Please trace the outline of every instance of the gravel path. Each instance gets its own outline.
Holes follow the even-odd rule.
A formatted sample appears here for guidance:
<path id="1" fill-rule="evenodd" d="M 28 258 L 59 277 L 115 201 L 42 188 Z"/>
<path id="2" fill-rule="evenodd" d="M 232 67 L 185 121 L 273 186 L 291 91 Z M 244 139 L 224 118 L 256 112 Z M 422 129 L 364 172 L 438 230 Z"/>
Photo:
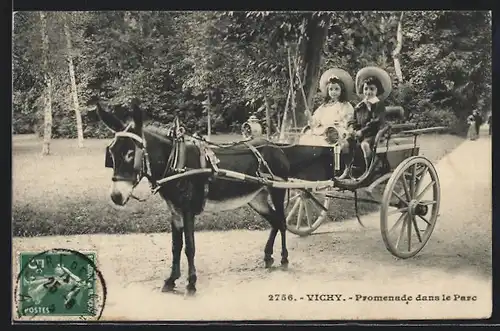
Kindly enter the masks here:
<path id="1" fill-rule="evenodd" d="M 13 238 L 13 251 L 42 250 L 58 247 L 97 251 L 99 267 L 106 281 L 108 293 L 103 320 L 166 320 L 337 319 L 395 319 L 485 318 L 491 314 L 491 221 L 491 138 L 483 135 L 479 140 L 465 142 L 435 165 L 440 178 L 442 199 L 439 219 L 433 234 L 427 245 L 416 257 L 405 260 L 396 259 L 386 249 L 380 236 L 378 213 L 362 218 L 367 228 L 361 228 L 355 220 L 322 225 L 312 236 L 300 238 L 288 232 L 288 242 L 290 265 L 288 271 L 263 269 L 263 248 L 268 235 L 267 231 L 202 232 L 196 234 L 196 264 L 198 272 L 197 295 L 192 298 L 159 292 L 164 280 L 170 270 L 171 234 L 97 235 L 30 238 Z M 355 301 L 357 296 L 398 295 L 413 296 L 410 302 Z M 307 301 L 312 294 L 342 294 L 342 301 Z M 417 294 L 429 296 L 451 295 L 451 301 L 417 301 Z M 186 258 L 182 255 L 182 277 L 177 282 L 179 289 L 184 290 L 187 274 Z M 292 294 L 294 301 L 269 301 L 269 294 Z M 475 301 L 453 301 L 455 294 L 472 297 Z M 280 241 L 278 236 L 275 247 L 275 260 L 279 263 Z"/>

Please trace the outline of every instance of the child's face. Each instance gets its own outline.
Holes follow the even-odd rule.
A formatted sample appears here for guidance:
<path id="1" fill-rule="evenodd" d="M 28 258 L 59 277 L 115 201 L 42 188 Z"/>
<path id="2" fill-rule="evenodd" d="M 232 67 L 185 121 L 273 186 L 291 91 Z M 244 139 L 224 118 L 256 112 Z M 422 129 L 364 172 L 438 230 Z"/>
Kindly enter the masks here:
<path id="1" fill-rule="evenodd" d="M 373 84 L 367 84 L 365 83 L 363 87 L 363 93 L 365 97 L 365 98 L 369 99 L 377 96 L 377 87 Z"/>
<path id="2" fill-rule="evenodd" d="M 335 101 L 338 100 L 341 94 L 341 87 L 336 83 L 330 83 L 328 86 L 328 94 L 331 99 Z"/>

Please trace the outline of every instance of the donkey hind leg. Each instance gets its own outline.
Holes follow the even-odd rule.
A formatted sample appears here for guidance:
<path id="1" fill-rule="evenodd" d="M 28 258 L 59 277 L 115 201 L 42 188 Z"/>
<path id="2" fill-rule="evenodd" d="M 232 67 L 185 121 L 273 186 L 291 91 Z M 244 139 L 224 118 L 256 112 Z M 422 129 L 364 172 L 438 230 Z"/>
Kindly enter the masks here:
<path id="1" fill-rule="evenodd" d="M 183 228 L 179 226 L 177 222 L 173 221 L 171 222 L 172 240 L 172 262 L 171 273 L 168 279 L 164 283 L 162 290 L 162 292 L 170 292 L 174 290 L 175 286 L 175 281 L 180 278 L 181 274 L 180 267 L 180 263 L 181 253 L 183 246 L 183 238 L 182 236 L 183 232 Z"/>
<path id="2" fill-rule="evenodd" d="M 197 275 L 194 261 L 195 253 L 194 223 L 195 219 L 194 213 L 190 211 L 186 211 L 183 215 L 184 219 L 184 232 L 186 244 L 185 249 L 185 254 L 187 258 L 188 264 L 188 277 L 187 294 L 191 295 L 195 294 L 196 290 Z"/>
<path id="3" fill-rule="evenodd" d="M 289 263 L 288 258 L 288 253 L 286 239 L 286 234 L 287 230 L 286 225 L 286 218 L 284 210 L 285 209 L 284 204 L 286 191 L 283 189 L 271 189 L 271 199 L 273 203 L 275 210 L 274 214 L 276 219 L 277 226 L 280 232 L 281 242 L 282 245 L 281 250 L 281 263 L 282 267 L 287 268 Z"/>
<path id="4" fill-rule="evenodd" d="M 276 236 L 279 230 L 279 219 L 276 212 L 269 203 L 268 198 L 270 193 L 266 190 L 262 190 L 249 204 L 249 206 L 265 219 L 269 222 L 272 228 L 265 246 L 264 252 L 265 256 L 264 257 L 265 267 L 270 268 L 274 262 L 273 256 L 273 248 Z M 282 258 L 284 253 L 282 252 Z M 288 254 L 286 251 L 286 255 Z M 283 257 L 282 260 L 283 263 Z"/>

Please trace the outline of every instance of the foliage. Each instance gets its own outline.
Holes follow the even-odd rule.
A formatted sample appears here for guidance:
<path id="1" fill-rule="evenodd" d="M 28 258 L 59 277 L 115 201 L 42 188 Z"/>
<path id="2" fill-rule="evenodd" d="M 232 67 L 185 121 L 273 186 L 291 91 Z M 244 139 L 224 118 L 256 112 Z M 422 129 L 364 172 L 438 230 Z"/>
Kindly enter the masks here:
<path id="1" fill-rule="evenodd" d="M 330 18 L 316 20 L 314 24 L 328 24 L 328 31 L 322 52 L 321 72 L 331 67 L 340 67 L 355 75 L 358 70 L 367 65 L 376 65 L 386 69 L 396 83 L 387 103 L 402 105 L 419 126 L 448 124 L 460 131 L 461 124 L 472 109 L 478 108 L 485 114 L 491 109 L 491 14 L 487 12 L 414 11 L 405 13 L 403 19 L 403 46 L 401 60 L 404 82 L 396 82 L 392 53 L 396 44 L 396 33 L 400 12 L 316 12 L 312 13 L 274 12 L 94 12 L 48 13 L 50 48 L 50 69 L 55 91 L 53 99 L 55 137 L 76 137 L 75 120 L 70 99 L 70 87 L 65 52 L 62 22 L 67 19 L 73 40 L 73 56 L 85 137 L 103 137 L 109 135 L 97 119 L 94 110 L 97 99 L 106 100 L 110 108 L 121 116 L 127 116 L 127 105 L 131 98 L 138 97 L 150 121 L 163 127 L 177 114 L 191 131 L 206 132 L 207 114 L 202 103 L 210 96 L 213 129 L 219 132 L 237 130 L 252 112 L 264 119 L 264 97 L 268 99 L 271 109 L 272 126 L 276 127 L 283 114 L 290 85 L 288 49 L 293 62 L 296 55 L 299 37 L 304 37 L 308 22 L 315 18 Z M 42 121 L 40 97 L 44 88 L 41 54 L 40 24 L 37 12 L 20 12 L 15 14 L 13 42 L 13 124 L 15 133 L 36 132 Z M 316 95 L 314 108 L 322 101 Z"/>

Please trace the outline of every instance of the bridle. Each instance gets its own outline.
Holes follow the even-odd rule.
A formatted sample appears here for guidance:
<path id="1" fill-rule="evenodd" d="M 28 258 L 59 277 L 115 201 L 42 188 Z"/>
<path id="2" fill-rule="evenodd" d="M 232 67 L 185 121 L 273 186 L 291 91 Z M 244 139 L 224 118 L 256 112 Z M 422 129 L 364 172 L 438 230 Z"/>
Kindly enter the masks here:
<path id="1" fill-rule="evenodd" d="M 122 131 L 115 132 L 115 137 L 108 146 L 108 149 L 112 147 L 116 142 L 118 138 L 123 137 L 129 138 L 133 140 L 135 145 L 134 161 L 133 168 L 137 173 L 136 183 L 135 181 L 134 187 L 138 185 L 141 180 L 145 177 L 149 180 L 152 185 L 154 185 L 154 180 L 152 177 L 150 161 L 146 147 L 146 140 L 144 137 L 144 135 L 140 136 L 134 133 L 128 131 L 132 124 L 130 124 Z M 126 178 L 119 176 L 113 175 L 112 181 L 130 181 L 130 178 Z"/>
<path id="2" fill-rule="evenodd" d="M 108 146 L 108 149 L 112 147 L 116 142 L 118 138 L 123 137 L 129 138 L 133 140 L 135 145 L 134 161 L 133 168 L 137 174 L 136 182 L 134 182 L 133 189 L 139 184 L 142 178 L 146 177 L 150 184 L 151 192 L 153 195 L 158 192 L 159 186 L 156 179 L 153 178 L 150 160 L 148 155 L 145 137 L 128 131 L 133 123 L 131 123 L 122 131 L 115 132 L 115 137 Z M 168 137 L 172 140 L 172 150 L 167 162 L 164 177 L 177 173 L 184 170 L 185 160 L 185 144 L 184 140 L 185 128 L 179 125 L 176 125 L 176 130 L 169 129 Z M 132 179 L 114 175 L 113 174 L 112 181 L 130 181 Z M 147 199 L 140 199 L 132 194 L 131 197 L 140 201 L 144 201 Z"/>

